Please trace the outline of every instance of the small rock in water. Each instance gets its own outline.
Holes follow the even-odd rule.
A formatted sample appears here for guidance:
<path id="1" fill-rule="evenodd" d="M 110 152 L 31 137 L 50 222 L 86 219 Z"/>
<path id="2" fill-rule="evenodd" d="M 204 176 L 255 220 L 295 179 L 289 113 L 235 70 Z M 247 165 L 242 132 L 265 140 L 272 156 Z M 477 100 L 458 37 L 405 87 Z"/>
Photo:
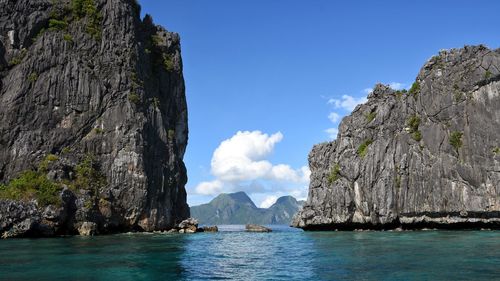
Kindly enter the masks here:
<path id="1" fill-rule="evenodd" d="M 197 231 L 198 227 L 198 222 L 196 219 L 192 218 L 189 218 L 183 221 L 178 225 L 179 233 L 194 233 Z"/>
<path id="2" fill-rule="evenodd" d="M 182 228 L 186 228 L 190 226 L 195 225 L 197 226 L 198 225 L 198 221 L 196 219 L 192 218 L 187 218 L 189 219 L 184 220 L 180 223 L 179 223 L 178 227 L 182 229 Z"/>
<path id="3" fill-rule="evenodd" d="M 202 227 L 197 229 L 197 232 L 218 232 L 218 227 L 216 226 L 204 226 Z"/>
<path id="4" fill-rule="evenodd" d="M 247 224 L 245 227 L 246 231 L 251 232 L 270 232 L 273 231 L 269 228 L 263 226 L 251 224 Z"/>

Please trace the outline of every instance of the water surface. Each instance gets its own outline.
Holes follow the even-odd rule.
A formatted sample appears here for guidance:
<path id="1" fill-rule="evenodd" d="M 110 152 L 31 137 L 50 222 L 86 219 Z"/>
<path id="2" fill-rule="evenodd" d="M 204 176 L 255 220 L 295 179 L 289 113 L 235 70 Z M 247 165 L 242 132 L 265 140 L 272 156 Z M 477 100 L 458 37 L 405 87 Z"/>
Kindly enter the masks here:
<path id="1" fill-rule="evenodd" d="M 500 231 L 425 231 L 403 232 L 305 232 L 283 226 L 273 226 L 273 233 L 248 233 L 241 231 L 244 226 L 222 226 L 220 233 L 200 233 L 188 235 L 170 234 L 125 234 L 109 236 L 38 239 L 0 240 L 0 280 L 298 280 L 500 280 Z"/>

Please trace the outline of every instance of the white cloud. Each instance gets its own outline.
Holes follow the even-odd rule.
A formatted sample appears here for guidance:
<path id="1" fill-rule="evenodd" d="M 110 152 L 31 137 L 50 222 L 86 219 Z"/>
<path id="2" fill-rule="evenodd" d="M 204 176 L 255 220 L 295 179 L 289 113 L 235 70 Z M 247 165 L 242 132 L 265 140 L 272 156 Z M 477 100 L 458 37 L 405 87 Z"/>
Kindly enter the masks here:
<path id="1" fill-rule="evenodd" d="M 247 131 L 243 132 L 239 131 L 236 135 L 222 142 L 214 152 L 211 163 L 211 170 L 213 175 L 224 181 L 239 181 L 250 180 L 266 176 L 272 168 L 272 164 L 266 160 L 262 160 L 272 152 L 275 144 L 281 141 L 284 136 L 279 132 L 270 136 L 259 131 L 255 131 L 251 132 Z"/>
<path id="2" fill-rule="evenodd" d="M 331 122 L 334 123 L 338 122 L 340 120 L 340 116 L 339 114 L 335 112 L 331 112 L 328 117 Z"/>
<path id="3" fill-rule="evenodd" d="M 390 84 L 389 82 L 389 87 L 395 90 L 401 90 L 405 88 L 406 86 L 406 84 L 397 82 L 391 82 Z"/>
<path id="4" fill-rule="evenodd" d="M 328 128 L 330 129 L 326 129 L 325 132 L 329 135 L 330 139 L 335 140 L 337 138 L 338 130 L 337 128 Z"/>
<path id="5" fill-rule="evenodd" d="M 327 104 L 335 106 L 333 108 L 342 109 L 350 112 L 354 110 L 357 105 L 367 102 L 367 96 L 372 90 L 371 88 L 367 88 L 363 90 L 365 95 L 360 97 L 355 97 L 348 95 L 343 95 L 341 99 L 330 98 L 327 103 Z M 331 122 L 335 124 L 344 116 L 332 111 L 328 116 L 328 118 Z M 331 140 L 337 139 L 338 129 L 333 127 L 334 128 L 329 128 L 324 131 L 328 135 Z"/>
<path id="6" fill-rule="evenodd" d="M 196 186 L 195 191 L 196 189 L 197 194 L 206 195 L 217 194 L 221 192 L 223 187 L 223 186 L 222 182 L 218 180 L 213 180 L 215 181 L 206 182 L 202 182 Z"/>
<path id="7" fill-rule="evenodd" d="M 259 206 L 261 208 L 268 208 L 274 204 L 277 201 L 278 197 L 273 195 L 269 195 L 271 196 L 268 196 L 263 200 Z"/>
<path id="8" fill-rule="evenodd" d="M 302 182 L 305 183 L 309 183 L 310 181 L 311 170 L 310 169 L 308 166 L 303 166 L 302 168 L 301 166 L 302 178 Z"/>
<path id="9" fill-rule="evenodd" d="M 366 96 L 360 97 L 355 97 L 348 95 L 343 95 L 341 99 L 333 99 L 333 98 L 328 100 L 328 104 L 332 104 L 335 108 L 341 108 L 348 111 L 352 111 L 359 104 L 365 103 L 367 100 Z"/>
<path id="10" fill-rule="evenodd" d="M 294 197 L 298 200 L 307 200 L 308 193 L 308 189 L 295 189 L 290 191 L 290 195 Z"/>
<path id="11" fill-rule="evenodd" d="M 248 132 L 250 131 L 241 132 L 241 131 L 229 139 L 223 141 L 215 151 L 211 160 L 212 174 L 222 181 L 240 181 L 251 180 L 264 177 L 272 177 L 272 172 L 275 167 L 268 161 L 263 159 L 273 152 L 275 144 L 279 142 L 283 139 L 283 135 L 279 132 L 270 136 L 259 131 Z M 283 166 L 277 168 L 283 170 Z"/>
<path id="12" fill-rule="evenodd" d="M 284 164 L 274 165 L 266 159 L 274 150 L 275 145 L 283 139 L 282 133 L 278 132 L 274 134 L 270 135 L 257 131 L 239 131 L 235 135 L 221 143 L 214 152 L 211 161 L 211 174 L 216 177 L 214 181 L 202 182 L 197 185 L 195 190 L 197 194 L 210 195 L 215 195 L 221 192 L 228 192 L 252 189 L 252 186 L 260 188 L 255 188 L 255 192 L 262 192 L 262 185 L 258 182 L 269 181 L 290 184 L 308 184 L 310 172 L 308 167 L 302 167 L 299 169 L 294 169 L 288 165 Z M 277 187 L 283 188 L 284 184 Z"/>
<path id="13" fill-rule="evenodd" d="M 278 164 L 280 165 L 273 166 L 269 174 L 268 173 L 268 178 L 272 180 L 286 181 L 293 182 L 297 182 L 297 183 L 302 181 L 302 178 L 301 171 L 294 170 L 288 165 L 282 164 Z"/>

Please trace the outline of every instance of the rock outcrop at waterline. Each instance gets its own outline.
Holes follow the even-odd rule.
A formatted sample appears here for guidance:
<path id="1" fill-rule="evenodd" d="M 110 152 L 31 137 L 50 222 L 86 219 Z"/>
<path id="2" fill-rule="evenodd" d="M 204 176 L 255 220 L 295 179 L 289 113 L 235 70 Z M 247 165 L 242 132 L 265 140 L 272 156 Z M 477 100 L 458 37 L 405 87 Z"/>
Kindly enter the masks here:
<path id="1" fill-rule="evenodd" d="M 190 215 L 184 186 L 187 180 L 183 158 L 188 138 L 187 115 L 179 36 L 154 24 L 150 16 L 140 19 L 140 8 L 134 0 L 0 0 L 0 184 L 0 234 L 5 237 L 48 236 L 70 234 L 99 234 L 126 231 L 169 230 Z"/>
<path id="2" fill-rule="evenodd" d="M 365 104 L 357 106 L 350 116 L 345 117 L 340 124 L 338 137 L 335 141 L 314 146 L 309 156 L 309 163 L 312 173 L 308 198 L 302 211 L 294 217 L 293 225 L 307 230 L 413 228 L 433 227 L 438 228 L 500 228 L 500 49 L 491 50 L 483 46 L 476 46 L 440 52 L 426 63 L 409 91 L 397 91 L 383 85 L 376 86 Z"/>
<path id="3" fill-rule="evenodd" d="M 272 230 L 271 229 L 260 225 L 250 224 L 246 224 L 245 226 L 245 230 L 248 232 L 272 232 Z"/>

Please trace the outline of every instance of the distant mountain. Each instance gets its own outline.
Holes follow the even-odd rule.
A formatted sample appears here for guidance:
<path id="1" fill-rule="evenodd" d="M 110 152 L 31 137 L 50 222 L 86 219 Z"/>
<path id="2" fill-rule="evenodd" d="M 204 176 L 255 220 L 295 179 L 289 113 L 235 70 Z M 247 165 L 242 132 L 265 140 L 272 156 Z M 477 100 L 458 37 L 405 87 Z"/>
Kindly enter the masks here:
<path id="1" fill-rule="evenodd" d="M 249 223 L 258 224 L 290 224 L 293 216 L 302 206 L 304 202 L 298 201 L 292 196 L 286 196 L 280 197 L 270 208 L 258 208 L 248 196 L 245 192 L 238 192 L 227 194 L 221 194 L 208 203 L 191 207 L 191 217 L 198 219 L 200 224 L 220 225 L 221 224 L 245 224 Z"/>

